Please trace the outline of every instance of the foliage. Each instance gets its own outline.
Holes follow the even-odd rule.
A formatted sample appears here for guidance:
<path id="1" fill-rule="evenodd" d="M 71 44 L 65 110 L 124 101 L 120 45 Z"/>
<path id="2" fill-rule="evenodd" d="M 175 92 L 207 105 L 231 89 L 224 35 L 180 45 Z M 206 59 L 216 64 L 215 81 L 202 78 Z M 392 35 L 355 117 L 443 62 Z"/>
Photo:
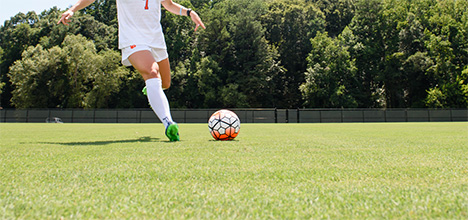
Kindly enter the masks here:
<path id="1" fill-rule="evenodd" d="M 306 2 L 302 0 L 275 0 L 267 4 L 268 12 L 262 17 L 262 21 L 265 28 L 266 39 L 278 50 L 280 63 L 286 69 L 273 78 L 273 82 L 278 89 L 274 93 L 274 98 L 278 106 L 294 108 L 301 105 L 301 97 L 299 87 L 304 81 L 304 72 L 306 72 L 307 64 L 305 59 L 311 51 L 312 47 L 310 39 L 314 37 L 317 32 L 324 31 L 325 25 L 324 14 L 314 4 Z"/>
<path id="2" fill-rule="evenodd" d="M 468 1 L 433 0 L 272 0 L 179 0 L 180 4 L 197 11 L 208 29 L 195 32 L 192 22 L 186 17 L 175 15 L 163 10 L 162 23 L 172 67 L 172 87 L 167 92 L 172 107 L 181 108 L 270 107 L 288 108 L 305 107 L 393 107 L 404 108 L 419 107 L 464 108 L 468 106 L 467 74 L 468 58 Z M 117 43 L 118 26 L 115 0 L 98 0 L 75 15 L 70 26 L 56 25 L 61 12 L 55 7 L 38 14 L 34 12 L 19 13 L 6 22 L 0 28 L 0 107 L 119 107 L 124 108 L 147 107 L 147 100 L 140 92 L 145 83 L 132 68 L 119 67 Z M 80 53 L 64 54 L 73 51 L 64 39 L 71 40 L 70 36 L 82 36 L 87 39 L 84 46 L 94 59 L 85 64 L 75 64 L 80 60 L 87 60 Z M 45 82 L 58 84 L 75 80 L 83 85 L 74 85 L 66 89 L 64 94 L 51 93 L 51 86 L 40 86 Z M 71 68 L 78 70 L 74 76 Z M 19 76 L 28 77 L 19 81 Z"/>
<path id="3" fill-rule="evenodd" d="M 467 15 L 466 11 L 455 9 L 461 6 L 466 6 L 466 1 L 418 1 L 388 0 L 384 1 L 368 0 L 357 1 L 355 15 L 350 25 L 354 41 L 349 42 L 351 59 L 355 59 L 357 70 L 357 77 L 362 83 L 359 88 L 364 95 L 357 98 L 360 107 L 430 107 L 426 102 L 426 96 L 434 94 L 425 91 L 436 91 L 435 88 L 450 88 L 456 91 L 450 92 L 445 89 L 440 90 L 443 96 L 450 96 L 452 101 L 441 104 L 445 107 L 468 107 L 467 99 L 451 97 L 452 96 L 465 97 L 466 93 L 458 86 L 448 86 L 456 82 L 456 79 L 461 73 L 463 67 L 467 65 L 467 40 L 463 25 L 462 15 Z"/>
<path id="4" fill-rule="evenodd" d="M 54 94 L 50 96 L 49 86 L 40 83 L 51 82 L 61 82 L 64 80 L 56 75 L 66 76 L 64 68 L 61 64 L 66 63 L 65 58 L 72 63 L 80 59 L 80 52 L 69 54 L 62 50 L 62 46 L 66 46 L 65 40 L 68 35 L 82 35 L 89 39 L 86 44 L 87 48 L 97 48 L 98 51 L 112 49 L 117 38 L 115 29 L 97 21 L 92 17 L 88 15 L 79 14 L 74 18 L 74 22 L 70 26 L 60 25 L 56 24 L 61 13 L 55 7 L 38 15 L 33 12 L 26 14 L 19 13 L 10 20 L 5 22 L 4 26 L 0 27 L 0 46 L 4 51 L 2 62 L 0 66 L 1 78 L 5 85 L 1 99 L 2 106 L 8 107 L 10 104 L 18 108 L 31 107 L 84 107 L 83 100 L 76 100 L 85 98 L 86 94 L 77 94 L 86 91 L 78 89 L 68 93 L 62 93 L 70 97 L 59 98 L 60 94 Z M 23 81 L 36 82 L 27 87 L 33 90 L 27 90 L 16 88 L 17 82 L 19 76 L 28 77 L 44 77 L 36 79 L 20 79 Z M 30 59 L 28 66 L 24 66 L 25 69 L 14 67 L 16 62 L 21 62 L 22 59 Z M 34 92 L 34 94 L 28 94 L 23 98 L 13 95 Z M 87 71 L 94 68 L 83 68 L 83 74 L 91 75 Z M 104 61 L 110 63 L 108 65 L 115 60 Z M 106 105 L 101 105 L 101 107 L 111 107 Z M 75 76 L 85 78 L 85 76 Z M 21 71 L 27 71 L 25 72 L 17 73 Z M 76 85 L 75 88 L 82 85 Z"/>
<path id="5" fill-rule="evenodd" d="M 347 46 L 343 45 L 342 40 L 329 38 L 327 33 L 319 33 L 315 38 L 311 39 L 312 49 L 307 59 L 309 67 L 306 73 L 306 81 L 302 84 L 300 88 L 303 94 L 307 107 L 329 107 L 350 108 L 357 107 L 357 103 L 348 88 L 355 88 L 354 77 L 356 70 L 353 62 L 350 58 Z"/>
<path id="6" fill-rule="evenodd" d="M 354 16 L 355 10 L 355 0 L 306 0 L 314 3 L 323 13 L 325 17 L 326 32 L 333 37 L 337 36 L 343 31 L 346 26 L 348 26 Z"/>
<path id="7" fill-rule="evenodd" d="M 121 77 L 128 74 L 128 70 L 119 65 L 120 55 L 114 51 L 102 51 L 98 54 L 92 42 L 80 35 L 76 36 L 72 35 L 66 37 L 61 47 L 55 46 L 49 49 L 44 49 L 42 45 L 34 47 L 31 46 L 23 52 L 22 59 L 15 62 L 11 69 L 9 74 L 12 84 L 16 88 L 13 92 L 12 103 L 19 108 L 103 108 L 108 106 L 108 100 L 111 95 L 118 91 Z"/>

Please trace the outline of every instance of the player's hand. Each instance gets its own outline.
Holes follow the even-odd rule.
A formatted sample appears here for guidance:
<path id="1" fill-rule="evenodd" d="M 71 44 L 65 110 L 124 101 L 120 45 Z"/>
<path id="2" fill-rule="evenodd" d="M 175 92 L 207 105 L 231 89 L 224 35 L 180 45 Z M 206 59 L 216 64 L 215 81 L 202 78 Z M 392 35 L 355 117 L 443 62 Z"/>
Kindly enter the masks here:
<path id="1" fill-rule="evenodd" d="M 191 11 L 190 16 L 193 22 L 196 24 L 195 31 L 197 31 L 197 30 L 200 26 L 204 29 L 206 29 L 205 26 L 198 15 L 195 11 Z"/>
<path id="2" fill-rule="evenodd" d="M 70 18 L 74 15 L 74 12 L 70 10 L 67 10 L 67 11 L 63 13 L 60 20 L 59 20 L 57 24 L 64 23 L 62 24 L 69 25 L 68 23 L 70 22 Z"/>

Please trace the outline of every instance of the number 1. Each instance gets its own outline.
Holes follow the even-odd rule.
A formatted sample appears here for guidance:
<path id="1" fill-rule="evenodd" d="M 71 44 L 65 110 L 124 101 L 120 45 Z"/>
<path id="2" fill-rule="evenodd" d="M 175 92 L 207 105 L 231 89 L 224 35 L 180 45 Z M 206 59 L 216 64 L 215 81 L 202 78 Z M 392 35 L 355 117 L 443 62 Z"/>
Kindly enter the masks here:
<path id="1" fill-rule="evenodd" d="M 146 3 L 145 10 L 148 10 L 149 9 L 148 5 L 148 1 L 150 0 L 146 0 Z"/>

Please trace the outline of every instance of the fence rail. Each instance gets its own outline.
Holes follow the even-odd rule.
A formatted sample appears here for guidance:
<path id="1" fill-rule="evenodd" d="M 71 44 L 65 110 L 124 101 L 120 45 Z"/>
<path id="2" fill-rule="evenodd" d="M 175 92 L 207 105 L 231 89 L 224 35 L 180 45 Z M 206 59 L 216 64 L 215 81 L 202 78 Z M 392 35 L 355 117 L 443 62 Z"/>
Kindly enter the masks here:
<path id="1" fill-rule="evenodd" d="M 358 122 L 436 122 L 459 121 L 468 121 L 468 109 L 232 109 L 239 117 L 242 123 L 335 123 Z M 41 123 L 54 118 L 59 118 L 65 123 L 155 123 L 160 122 L 151 109 L 39 109 L 2 109 L 0 112 L 0 123 L 12 123 L 16 122 L 25 123 Z M 171 112 L 174 120 L 180 123 L 206 123 L 211 114 L 217 109 L 173 109 Z"/>

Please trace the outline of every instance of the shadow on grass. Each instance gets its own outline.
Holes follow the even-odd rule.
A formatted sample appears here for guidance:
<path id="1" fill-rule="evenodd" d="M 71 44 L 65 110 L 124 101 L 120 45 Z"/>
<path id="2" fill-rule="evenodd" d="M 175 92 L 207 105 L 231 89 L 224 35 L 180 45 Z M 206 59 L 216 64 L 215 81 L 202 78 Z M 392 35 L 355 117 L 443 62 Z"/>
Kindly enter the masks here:
<path id="1" fill-rule="evenodd" d="M 156 142 L 166 142 L 171 143 L 168 141 L 161 141 L 160 138 L 142 137 L 135 139 L 115 140 L 92 141 L 74 142 L 41 142 L 41 144 L 50 144 L 65 145 L 69 146 L 84 145 L 104 145 L 122 143 L 137 143 Z"/>
<path id="2" fill-rule="evenodd" d="M 212 139 L 208 141 L 211 142 L 221 142 L 219 143 L 224 142 L 228 143 L 231 142 L 238 142 L 240 141 L 236 139 L 232 140 L 216 140 Z"/>

